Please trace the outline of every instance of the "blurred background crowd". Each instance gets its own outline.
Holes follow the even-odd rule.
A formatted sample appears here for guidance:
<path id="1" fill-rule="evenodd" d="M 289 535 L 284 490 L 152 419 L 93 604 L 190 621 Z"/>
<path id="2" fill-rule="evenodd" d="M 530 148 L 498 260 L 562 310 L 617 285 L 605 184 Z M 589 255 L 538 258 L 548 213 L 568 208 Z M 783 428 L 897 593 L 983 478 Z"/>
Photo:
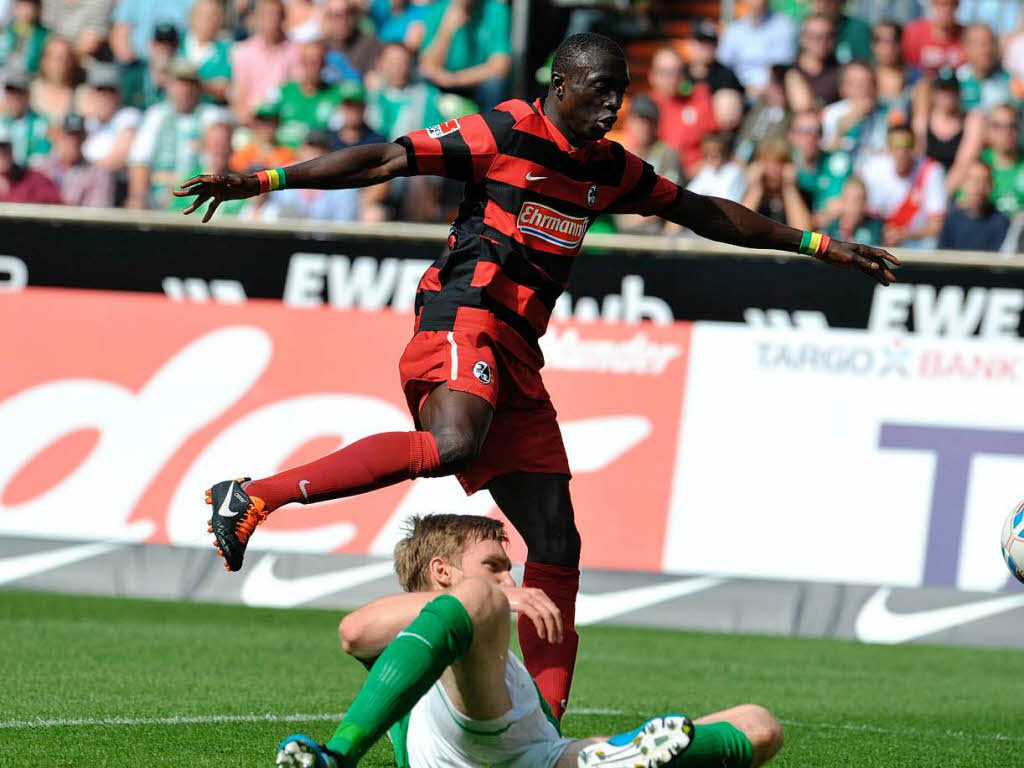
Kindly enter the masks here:
<path id="1" fill-rule="evenodd" d="M 1020 123 L 1024 98 L 1024 13 L 1018 0 L 746 0 L 737 3 L 696 0 L 513 0 L 457 0 L 0 0 L 0 200 L 175 211 L 188 205 L 169 190 L 196 172 L 247 171 L 289 164 L 344 147 L 391 139 L 417 128 L 487 108 L 513 95 L 532 98 L 545 92 L 551 51 L 566 34 L 596 30 L 618 39 L 628 52 L 633 83 L 612 137 L 649 161 L 659 172 L 701 193 L 731 198 L 787 224 L 873 245 L 994 250 L 1016 243 L 1024 216 L 1024 157 Z M 287 219 L 444 221 L 459 198 L 459 188 L 434 179 L 409 179 L 368 190 L 290 190 L 221 206 L 218 214 L 258 220 Z M 594 224 L 604 231 L 678 234 L 656 219 L 616 215 Z M 514 50 L 516 14 L 530 11 L 520 49 Z"/>

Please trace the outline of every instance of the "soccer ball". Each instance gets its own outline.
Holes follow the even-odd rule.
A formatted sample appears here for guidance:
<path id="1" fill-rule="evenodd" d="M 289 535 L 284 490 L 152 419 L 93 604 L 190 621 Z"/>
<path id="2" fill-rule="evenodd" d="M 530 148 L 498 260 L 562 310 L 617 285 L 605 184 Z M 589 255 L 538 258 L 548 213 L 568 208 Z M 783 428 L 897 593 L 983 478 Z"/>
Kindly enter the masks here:
<path id="1" fill-rule="evenodd" d="M 1024 583 L 1024 502 L 1021 502 L 1008 516 L 1003 526 L 1001 538 L 1001 548 L 1003 557 L 1010 570 L 1018 580 Z"/>

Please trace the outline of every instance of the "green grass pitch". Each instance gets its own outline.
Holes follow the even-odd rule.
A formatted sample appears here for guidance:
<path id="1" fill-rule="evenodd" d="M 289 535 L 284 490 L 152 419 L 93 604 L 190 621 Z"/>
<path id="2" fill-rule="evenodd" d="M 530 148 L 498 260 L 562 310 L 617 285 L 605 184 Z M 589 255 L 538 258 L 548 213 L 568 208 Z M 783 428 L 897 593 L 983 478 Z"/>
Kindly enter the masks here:
<path id="1" fill-rule="evenodd" d="M 78 597 L 22 592 L 0 592 L 0 767 L 271 767 L 277 740 L 298 729 L 324 739 L 334 730 L 334 713 L 345 710 L 365 675 L 361 667 L 340 652 L 335 634 L 339 613 L 326 611 L 253 609 L 244 607 Z M 674 710 L 696 715 L 750 700 L 770 707 L 784 724 L 788 740 L 775 766 L 894 768 L 1024 767 L 1024 702 L 1020 652 L 915 646 L 881 647 L 825 640 L 700 634 L 607 627 L 584 628 L 570 711 L 563 728 L 570 737 L 629 729 L 648 714 Z M 393 764 L 387 745 L 378 745 L 361 765 L 377 768 Z"/>

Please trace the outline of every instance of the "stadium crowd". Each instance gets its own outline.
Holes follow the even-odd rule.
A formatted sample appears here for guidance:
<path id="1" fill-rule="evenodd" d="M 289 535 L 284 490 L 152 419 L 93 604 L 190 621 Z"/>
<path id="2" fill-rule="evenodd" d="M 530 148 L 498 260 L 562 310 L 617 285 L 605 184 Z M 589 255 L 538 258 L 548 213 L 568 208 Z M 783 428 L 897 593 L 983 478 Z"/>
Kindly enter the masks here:
<path id="1" fill-rule="evenodd" d="M 199 172 L 247 171 L 289 164 L 347 146 L 393 139 L 411 130 L 492 106 L 510 95 L 510 8 L 500 0 L 0 0 L 0 62 L 4 89 L 0 107 L 0 200 L 179 211 L 189 202 L 169 195 L 174 185 Z M 658 172 L 701 193 L 730 198 L 793 226 L 874 245 L 995 249 L 1016 236 L 1010 220 L 1024 218 L 1024 148 L 1020 128 L 1024 98 L 1024 12 L 1009 0 L 912 0 L 898 4 L 905 16 L 867 23 L 878 16 L 875 0 L 745 0 L 736 21 L 695 21 L 686 39 L 664 39 L 633 86 L 612 137 L 653 164 Z M 453 191 L 438 180 L 418 178 L 362 190 L 290 190 L 221 206 L 219 214 L 250 219 L 443 220 Z M 667 226 L 656 220 L 624 215 L 595 222 L 604 231 L 657 233 Z M 567 31 L 601 30 L 601 12 L 580 10 Z"/>

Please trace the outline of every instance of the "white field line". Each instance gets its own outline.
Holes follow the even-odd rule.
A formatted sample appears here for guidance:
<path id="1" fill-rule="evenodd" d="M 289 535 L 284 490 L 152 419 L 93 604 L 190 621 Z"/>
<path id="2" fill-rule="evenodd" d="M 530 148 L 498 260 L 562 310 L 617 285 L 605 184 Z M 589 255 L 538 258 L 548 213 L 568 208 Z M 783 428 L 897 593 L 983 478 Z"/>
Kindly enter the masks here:
<path id="1" fill-rule="evenodd" d="M 339 721 L 345 713 L 301 713 L 283 714 L 267 713 L 263 714 L 218 715 L 182 715 L 146 718 L 118 717 L 83 718 L 61 718 L 0 721 L 0 729 L 41 729 L 96 726 L 115 727 L 131 727 L 135 726 L 209 724 L 264 722 L 314 722 Z M 782 719 L 781 724 L 787 727 L 832 730 L 839 730 L 897 736 L 945 737 L 970 741 L 988 741 L 1024 743 L 1024 736 L 995 733 L 979 733 L 941 729 L 921 729 L 912 727 L 894 728 L 881 727 L 868 724 L 815 722 L 807 722 Z M 580 716 L 613 715 L 632 715 L 643 718 L 644 713 L 632 713 L 610 708 L 580 708 L 569 710 L 569 714 Z"/>
<path id="2" fill-rule="evenodd" d="M 123 717 L 119 716 L 91 718 L 45 718 L 0 721 L 0 729 L 41 729 L 92 726 L 106 726 L 110 727 L 129 726 L 210 724 L 263 722 L 304 722 L 337 721 L 343 717 L 344 713 L 281 714 L 268 713 L 264 714 L 218 715 L 179 715 L 163 717 Z M 569 710 L 572 715 L 616 715 L 623 714 L 620 710 L 600 708 L 582 708 Z"/>
<path id="3" fill-rule="evenodd" d="M 913 727 L 895 727 L 891 728 L 875 726 L 868 724 L 812 722 L 806 722 L 781 719 L 780 722 L 783 726 L 821 730 L 839 730 L 897 736 L 939 737 L 969 740 L 1000 741 L 1019 743 L 1024 743 L 1024 736 L 998 733 L 977 733 L 944 729 L 921 729 Z"/>

